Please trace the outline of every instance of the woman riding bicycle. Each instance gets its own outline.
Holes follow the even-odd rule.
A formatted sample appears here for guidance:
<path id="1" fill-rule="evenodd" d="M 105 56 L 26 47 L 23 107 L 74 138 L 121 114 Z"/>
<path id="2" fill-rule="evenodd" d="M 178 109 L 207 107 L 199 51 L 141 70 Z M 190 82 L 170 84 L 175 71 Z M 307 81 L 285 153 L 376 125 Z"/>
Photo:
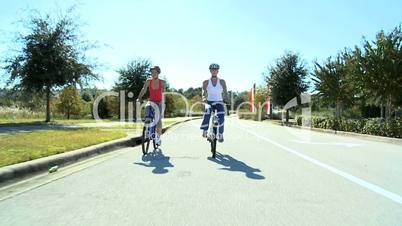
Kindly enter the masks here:
<path id="1" fill-rule="evenodd" d="M 204 81 L 202 86 L 203 88 L 203 101 L 208 102 L 206 103 L 212 107 L 210 108 L 206 108 L 203 119 L 200 129 L 203 130 L 203 137 L 207 138 L 207 131 L 209 127 L 209 123 L 211 115 L 211 110 L 217 110 L 217 114 L 219 121 L 219 127 L 217 137 L 218 142 L 223 142 L 224 122 L 225 113 L 224 102 L 228 103 L 227 96 L 227 89 L 225 80 L 217 78 L 217 76 L 220 68 L 218 64 L 212 63 L 209 67 L 211 75 L 210 79 Z"/>
<path id="2" fill-rule="evenodd" d="M 143 96 L 148 89 L 150 94 L 149 96 L 149 100 L 146 106 L 146 112 L 149 112 L 152 108 L 154 111 L 154 119 L 156 122 L 156 138 L 155 140 L 157 145 L 160 146 L 161 144 L 162 125 L 163 109 L 164 103 L 163 94 L 166 90 L 166 82 L 158 77 L 161 72 L 160 66 L 154 66 L 150 69 L 151 71 L 151 77 L 145 83 L 138 97 L 137 101 L 140 102 Z"/>

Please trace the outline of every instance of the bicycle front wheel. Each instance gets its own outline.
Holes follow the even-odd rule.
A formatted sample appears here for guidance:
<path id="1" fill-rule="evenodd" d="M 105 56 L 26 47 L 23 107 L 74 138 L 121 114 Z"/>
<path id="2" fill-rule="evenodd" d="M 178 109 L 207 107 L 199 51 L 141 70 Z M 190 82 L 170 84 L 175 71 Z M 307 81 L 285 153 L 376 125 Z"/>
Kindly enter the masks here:
<path id="1" fill-rule="evenodd" d="M 217 142 L 216 138 L 212 140 L 211 143 L 211 147 L 212 157 L 215 158 L 216 156 L 216 143 L 217 145 L 216 140 Z"/>
<path id="2" fill-rule="evenodd" d="M 211 142 L 211 149 L 212 157 L 215 158 L 216 156 L 216 150 L 217 142 L 216 133 L 217 135 L 216 130 L 216 128 L 214 128 L 213 131 L 213 136 L 210 142 Z"/>
<path id="3" fill-rule="evenodd" d="M 148 131 L 148 129 L 145 125 L 143 128 L 142 135 L 142 150 L 144 155 L 148 153 L 150 141 L 150 139 L 147 135 Z"/>
<path id="4" fill-rule="evenodd" d="M 153 144 L 154 150 L 158 149 L 159 146 L 156 144 L 156 139 L 157 138 L 153 139 Z"/>

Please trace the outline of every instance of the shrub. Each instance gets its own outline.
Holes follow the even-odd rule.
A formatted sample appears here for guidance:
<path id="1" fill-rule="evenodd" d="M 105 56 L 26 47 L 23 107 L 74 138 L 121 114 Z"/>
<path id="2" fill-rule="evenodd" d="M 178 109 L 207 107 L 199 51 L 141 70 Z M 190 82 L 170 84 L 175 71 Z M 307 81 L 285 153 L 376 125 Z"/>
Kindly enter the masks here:
<path id="1" fill-rule="evenodd" d="M 346 119 L 344 118 L 338 119 L 326 117 L 311 117 L 311 126 L 314 128 L 330 129 L 335 130 L 350 132 L 360 133 L 372 135 L 392 137 L 398 138 L 402 138 L 402 117 L 390 119 L 386 120 L 381 118 L 361 119 Z M 297 116 L 296 119 L 297 125 L 302 125 L 303 120 L 308 120 L 301 116 Z"/>

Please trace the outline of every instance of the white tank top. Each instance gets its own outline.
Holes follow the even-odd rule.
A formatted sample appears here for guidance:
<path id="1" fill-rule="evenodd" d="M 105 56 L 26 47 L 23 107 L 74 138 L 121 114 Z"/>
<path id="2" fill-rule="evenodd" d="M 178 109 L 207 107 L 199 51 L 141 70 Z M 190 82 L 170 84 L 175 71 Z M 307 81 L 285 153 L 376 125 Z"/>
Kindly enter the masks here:
<path id="1" fill-rule="evenodd" d="M 207 94 L 208 94 L 207 100 L 210 101 L 221 101 L 223 100 L 222 96 L 223 88 L 221 85 L 220 80 L 221 79 L 217 78 L 217 82 L 216 86 L 213 86 L 211 79 L 208 80 Z"/>

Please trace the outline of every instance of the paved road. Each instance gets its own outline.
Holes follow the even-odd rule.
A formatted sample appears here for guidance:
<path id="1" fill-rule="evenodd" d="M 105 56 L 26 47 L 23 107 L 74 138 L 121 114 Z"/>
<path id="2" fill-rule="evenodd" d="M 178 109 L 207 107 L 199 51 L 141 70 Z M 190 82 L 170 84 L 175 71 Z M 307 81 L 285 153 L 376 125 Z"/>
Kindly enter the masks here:
<path id="1" fill-rule="evenodd" d="M 354 225 L 402 225 L 402 146 L 396 145 L 287 128 L 269 124 L 231 119 L 227 120 L 225 143 L 218 145 L 219 154 L 216 160 L 210 158 L 209 145 L 202 137 L 198 128 L 199 120 L 183 123 L 164 134 L 162 150 L 143 157 L 139 147 L 123 149 L 61 170 L 55 174 L 40 177 L 0 191 L 0 225 Z"/>

